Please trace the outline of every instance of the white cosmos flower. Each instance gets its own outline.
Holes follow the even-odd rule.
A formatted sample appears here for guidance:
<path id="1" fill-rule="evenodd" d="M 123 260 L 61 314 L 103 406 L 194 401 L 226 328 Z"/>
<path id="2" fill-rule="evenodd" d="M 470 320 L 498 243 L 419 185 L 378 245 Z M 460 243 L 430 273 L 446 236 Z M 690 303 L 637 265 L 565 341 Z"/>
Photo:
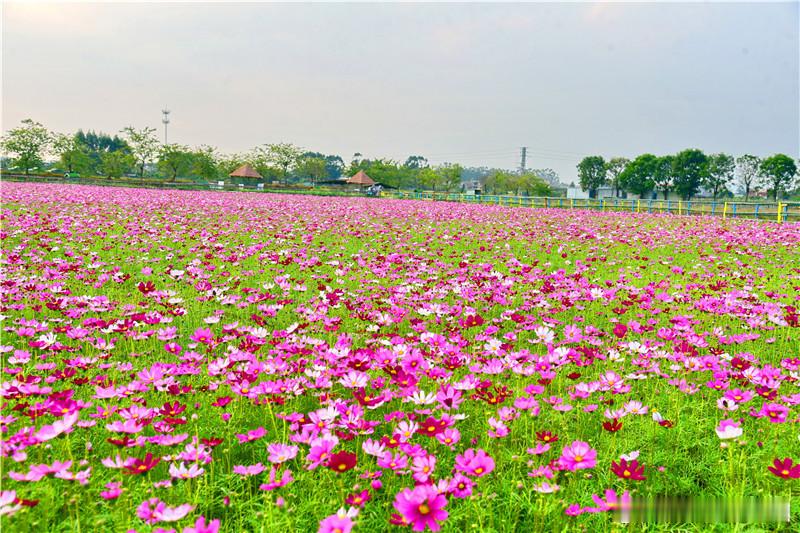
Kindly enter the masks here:
<path id="1" fill-rule="evenodd" d="M 640 453 L 640 451 L 639 450 L 635 450 L 627 454 L 623 454 L 619 457 L 629 462 L 635 460 L 639 457 Z"/>
<path id="2" fill-rule="evenodd" d="M 411 397 L 406 399 L 406 401 L 410 401 L 417 405 L 428 405 L 434 403 L 436 400 L 436 396 L 432 393 L 425 393 L 425 391 L 417 390 Z"/>

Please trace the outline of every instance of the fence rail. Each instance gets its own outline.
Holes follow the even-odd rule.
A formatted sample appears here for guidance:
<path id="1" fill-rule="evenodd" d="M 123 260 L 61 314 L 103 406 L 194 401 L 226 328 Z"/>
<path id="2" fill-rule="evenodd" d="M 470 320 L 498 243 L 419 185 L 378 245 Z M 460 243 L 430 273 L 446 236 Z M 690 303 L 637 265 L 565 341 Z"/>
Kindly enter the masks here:
<path id="1" fill-rule="evenodd" d="M 451 193 L 392 191 L 383 195 L 401 199 L 410 199 L 436 201 L 451 201 L 487 204 L 515 207 L 554 208 L 592 210 L 613 212 L 666 213 L 681 215 L 693 215 L 720 216 L 725 219 L 730 218 L 743 218 L 779 221 L 800 221 L 800 202 L 757 202 L 729 200 L 725 201 L 692 200 L 688 201 L 676 200 L 603 198 L 599 199 L 578 199 L 497 195 L 471 195 Z"/>
<path id="2" fill-rule="evenodd" d="M 394 190 L 382 192 L 382 197 L 434 201 L 448 201 L 517 207 L 575 209 L 614 212 L 663 213 L 682 215 L 720 216 L 724 219 L 735 218 L 770 220 L 781 222 L 800 221 L 800 202 L 759 202 L 728 200 L 724 201 L 692 200 L 688 201 L 676 200 L 606 198 L 598 199 L 578 199 L 500 195 L 470 195 L 458 193 L 434 192 L 416 192 Z M 249 185 L 230 185 L 220 186 L 212 184 L 191 182 L 169 182 L 149 180 L 114 180 L 95 178 L 66 178 L 58 176 L 32 176 L 2 174 L 2 181 L 16 181 L 50 183 L 65 183 L 102 186 L 153 188 L 172 190 L 221 190 L 328 196 L 365 196 L 360 192 L 328 188 L 294 187 L 282 187 L 268 186 L 261 188 Z"/>

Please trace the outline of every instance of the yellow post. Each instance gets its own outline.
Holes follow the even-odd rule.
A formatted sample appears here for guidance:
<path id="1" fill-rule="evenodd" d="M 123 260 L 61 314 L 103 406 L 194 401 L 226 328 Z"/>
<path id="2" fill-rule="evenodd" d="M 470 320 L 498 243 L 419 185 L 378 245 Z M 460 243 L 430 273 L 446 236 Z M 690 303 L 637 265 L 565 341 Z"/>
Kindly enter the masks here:
<path id="1" fill-rule="evenodd" d="M 726 202 L 724 203 L 723 212 L 723 219 L 726 219 L 727 213 L 728 203 Z"/>
<path id="2" fill-rule="evenodd" d="M 681 215 L 682 203 L 681 199 L 680 201 L 679 199 L 678 210 L 678 215 Z"/>
<path id="3" fill-rule="evenodd" d="M 782 212 L 782 204 L 779 202 L 778 201 L 777 208 L 777 222 L 781 222 L 782 220 L 782 216 L 781 218 Z"/>
<path id="4" fill-rule="evenodd" d="M 570 201 L 570 208 L 573 209 L 574 209 L 574 198 L 571 198 Z"/>
<path id="5" fill-rule="evenodd" d="M 637 199 L 637 213 L 640 213 L 641 209 L 641 199 Z"/>

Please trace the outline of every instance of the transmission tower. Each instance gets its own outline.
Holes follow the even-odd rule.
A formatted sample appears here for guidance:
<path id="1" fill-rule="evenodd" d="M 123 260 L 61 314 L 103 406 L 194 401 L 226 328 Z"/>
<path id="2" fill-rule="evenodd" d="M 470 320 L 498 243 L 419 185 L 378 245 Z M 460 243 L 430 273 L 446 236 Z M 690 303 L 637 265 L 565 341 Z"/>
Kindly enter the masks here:
<path id="1" fill-rule="evenodd" d="M 520 156 L 521 154 L 520 165 L 520 172 L 523 173 L 527 170 L 526 169 L 527 147 L 521 147 L 521 151 Z"/>
<path id="2" fill-rule="evenodd" d="M 164 125 L 164 145 L 168 144 L 168 139 L 167 132 L 170 121 L 169 114 L 170 116 L 171 111 L 167 109 L 163 109 L 162 112 L 163 117 L 162 122 Z"/>

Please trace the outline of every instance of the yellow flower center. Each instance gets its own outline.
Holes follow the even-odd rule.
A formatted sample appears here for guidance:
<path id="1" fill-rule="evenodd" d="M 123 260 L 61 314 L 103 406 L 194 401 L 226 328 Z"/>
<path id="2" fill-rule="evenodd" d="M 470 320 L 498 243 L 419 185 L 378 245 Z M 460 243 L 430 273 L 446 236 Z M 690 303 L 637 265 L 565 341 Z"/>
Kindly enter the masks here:
<path id="1" fill-rule="evenodd" d="M 426 515 L 430 513 L 430 509 L 428 505 L 425 503 L 419 505 L 418 510 L 422 515 Z"/>

